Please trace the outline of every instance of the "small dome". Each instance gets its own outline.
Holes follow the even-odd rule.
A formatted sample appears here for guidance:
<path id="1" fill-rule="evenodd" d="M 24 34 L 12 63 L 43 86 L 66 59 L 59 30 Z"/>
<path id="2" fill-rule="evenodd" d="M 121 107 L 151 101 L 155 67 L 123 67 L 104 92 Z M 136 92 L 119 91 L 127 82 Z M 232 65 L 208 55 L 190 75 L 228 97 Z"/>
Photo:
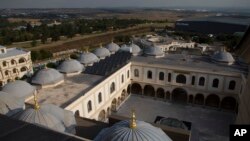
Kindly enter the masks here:
<path id="1" fill-rule="evenodd" d="M 84 68 L 82 64 L 76 60 L 72 59 L 68 59 L 70 60 L 66 60 L 61 63 L 58 67 L 59 68 L 57 68 L 59 72 L 68 74 L 73 73 L 82 72 Z"/>
<path id="2" fill-rule="evenodd" d="M 130 52 L 131 52 L 131 48 L 125 44 L 123 44 L 119 50 L 121 51 Z"/>
<path id="3" fill-rule="evenodd" d="M 39 125 L 53 129 L 57 131 L 64 132 L 65 130 L 65 128 L 63 124 L 58 118 L 51 114 L 42 110 L 38 109 L 29 108 L 21 112 L 16 115 L 14 115 L 14 118 L 27 122 L 32 123 L 30 124 L 35 124 Z"/>
<path id="4" fill-rule="evenodd" d="M 215 52 L 214 55 L 212 55 L 211 59 L 216 62 L 230 65 L 234 63 L 235 61 L 235 60 L 231 54 L 231 53 L 224 51 L 217 51 L 219 52 Z"/>
<path id="5" fill-rule="evenodd" d="M 23 100 L 18 99 L 5 92 L 0 91 L 0 114 L 6 115 L 7 116 L 11 116 L 16 113 L 23 110 L 24 104 Z"/>
<path id="6" fill-rule="evenodd" d="M 130 128 L 130 123 L 127 119 L 126 121 L 122 121 L 117 123 L 111 127 L 109 128 L 103 129 L 97 136 L 94 140 L 95 141 L 173 141 L 159 128 L 155 127 L 148 123 L 141 121 L 136 121 L 136 128 Z"/>
<path id="7" fill-rule="evenodd" d="M 112 54 L 116 52 L 120 49 L 119 45 L 115 44 L 117 43 L 110 42 L 112 43 L 109 43 L 106 47 Z"/>
<path id="8" fill-rule="evenodd" d="M 98 57 L 101 59 L 103 59 L 108 56 L 110 56 L 110 51 L 108 49 L 101 47 L 96 49 L 95 49 L 93 53 Z"/>
<path id="9" fill-rule="evenodd" d="M 137 45 L 133 43 L 132 42 L 129 46 L 131 49 L 132 47 L 132 54 L 135 56 L 143 54 L 142 53 L 142 52 L 141 48 Z"/>
<path id="10" fill-rule="evenodd" d="M 33 95 L 34 94 L 36 89 L 34 88 L 36 87 L 34 87 L 28 83 L 24 81 L 18 80 L 17 80 L 13 82 L 10 82 L 3 87 L 2 91 L 3 91 L 9 94 L 14 96 L 15 97 L 20 98 L 24 100 L 28 97 Z"/>
<path id="11" fill-rule="evenodd" d="M 146 47 L 144 51 L 145 55 L 150 56 L 159 57 L 163 57 L 164 55 L 164 53 L 159 47 L 155 46 L 149 46 L 151 47 Z"/>
<path id="12" fill-rule="evenodd" d="M 79 62 L 86 66 L 91 65 L 94 63 L 99 61 L 99 58 L 94 54 L 90 52 L 85 52 L 81 54 L 78 60 L 79 60 Z"/>
<path id="13" fill-rule="evenodd" d="M 55 84 L 63 80 L 64 79 L 63 75 L 56 70 L 51 68 L 44 68 L 46 69 L 42 69 L 38 71 L 32 79 L 32 83 L 35 84 L 42 85 L 46 85 Z"/>

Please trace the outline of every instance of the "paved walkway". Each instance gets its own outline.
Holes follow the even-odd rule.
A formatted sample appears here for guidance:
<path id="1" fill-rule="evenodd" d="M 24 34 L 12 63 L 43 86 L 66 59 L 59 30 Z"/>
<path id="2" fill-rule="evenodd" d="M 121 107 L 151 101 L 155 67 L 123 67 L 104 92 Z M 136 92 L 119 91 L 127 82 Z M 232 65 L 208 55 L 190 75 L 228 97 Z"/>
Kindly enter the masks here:
<path id="1" fill-rule="evenodd" d="M 235 114 L 231 112 L 221 111 L 213 109 L 197 107 L 197 106 L 184 105 L 156 100 L 149 98 L 143 98 L 139 96 L 131 95 L 123 105 L 119 109 L 117 113 L 124 116 L 129 116 L 132 108 L 134 108 L 136 112 L 136 116 L 138 120 L 141 120 L 150 122 L 154 122 L 156 116 L 160 116 L 177 118 L 181 120 L 192 122 L 192 134 L 191 141 L 227 141 L 229 133 L 229 125 L 233 123 L 235 119 Z"/>

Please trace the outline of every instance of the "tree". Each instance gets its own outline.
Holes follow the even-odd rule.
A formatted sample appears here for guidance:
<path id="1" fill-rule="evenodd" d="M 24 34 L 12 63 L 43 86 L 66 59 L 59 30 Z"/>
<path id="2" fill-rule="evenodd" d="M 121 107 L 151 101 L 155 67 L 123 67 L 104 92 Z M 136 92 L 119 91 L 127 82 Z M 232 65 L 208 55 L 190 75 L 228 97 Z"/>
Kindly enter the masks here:
<path id="1" fill-rule="evenodd" d="M 33 47 L 37 46 L 37 42 L 34 38 L 31 43 L 32 48 Z"/>

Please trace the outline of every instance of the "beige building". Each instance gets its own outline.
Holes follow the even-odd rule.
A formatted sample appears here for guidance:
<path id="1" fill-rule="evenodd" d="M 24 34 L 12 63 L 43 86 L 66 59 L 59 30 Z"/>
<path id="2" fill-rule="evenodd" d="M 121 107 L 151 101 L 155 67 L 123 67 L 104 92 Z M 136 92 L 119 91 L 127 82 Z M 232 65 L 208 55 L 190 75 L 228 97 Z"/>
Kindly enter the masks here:
<path id="1" fill-rule="evenodd" d="M 17 79 L 21 78 L 26 75 L 27 76 L 29 76 L 33 74 L 33 71 L 31 58 L 30 51 L 27 51 L 23 49 L 17 48 L 11 48 L 7 49 L 6 47 L 2 46 L 0 46 L 0 85 L 2 86 L 6 84 L 8 82 L 14 79 Z"/>

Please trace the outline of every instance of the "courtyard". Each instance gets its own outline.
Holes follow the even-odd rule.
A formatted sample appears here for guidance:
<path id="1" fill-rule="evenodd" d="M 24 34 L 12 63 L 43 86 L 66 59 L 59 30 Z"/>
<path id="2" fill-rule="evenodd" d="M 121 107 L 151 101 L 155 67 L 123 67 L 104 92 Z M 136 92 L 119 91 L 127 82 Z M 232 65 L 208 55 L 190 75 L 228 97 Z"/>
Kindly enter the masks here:
<path id="1" fill-rule="evenodd" d="M 161 101 L 146 97 L 143 97 L 135 95 L 131 95 L 118 110 L 116 114 L 128 117 L 131 113 L 131 109 L 135 109 L 136 116 L 137 120 L 142 120 L 148 122 L 154 122 L 157 116 L 170 117 L 185 121 L 192 122 L 191 137 L 191 141 L 227 141 L 229 134 L 229 125 L 234 123 L 235 117 L 235 113 L 206 107 L 202 107 L 189 105 L 185 105 L 174 103 Z"/>

